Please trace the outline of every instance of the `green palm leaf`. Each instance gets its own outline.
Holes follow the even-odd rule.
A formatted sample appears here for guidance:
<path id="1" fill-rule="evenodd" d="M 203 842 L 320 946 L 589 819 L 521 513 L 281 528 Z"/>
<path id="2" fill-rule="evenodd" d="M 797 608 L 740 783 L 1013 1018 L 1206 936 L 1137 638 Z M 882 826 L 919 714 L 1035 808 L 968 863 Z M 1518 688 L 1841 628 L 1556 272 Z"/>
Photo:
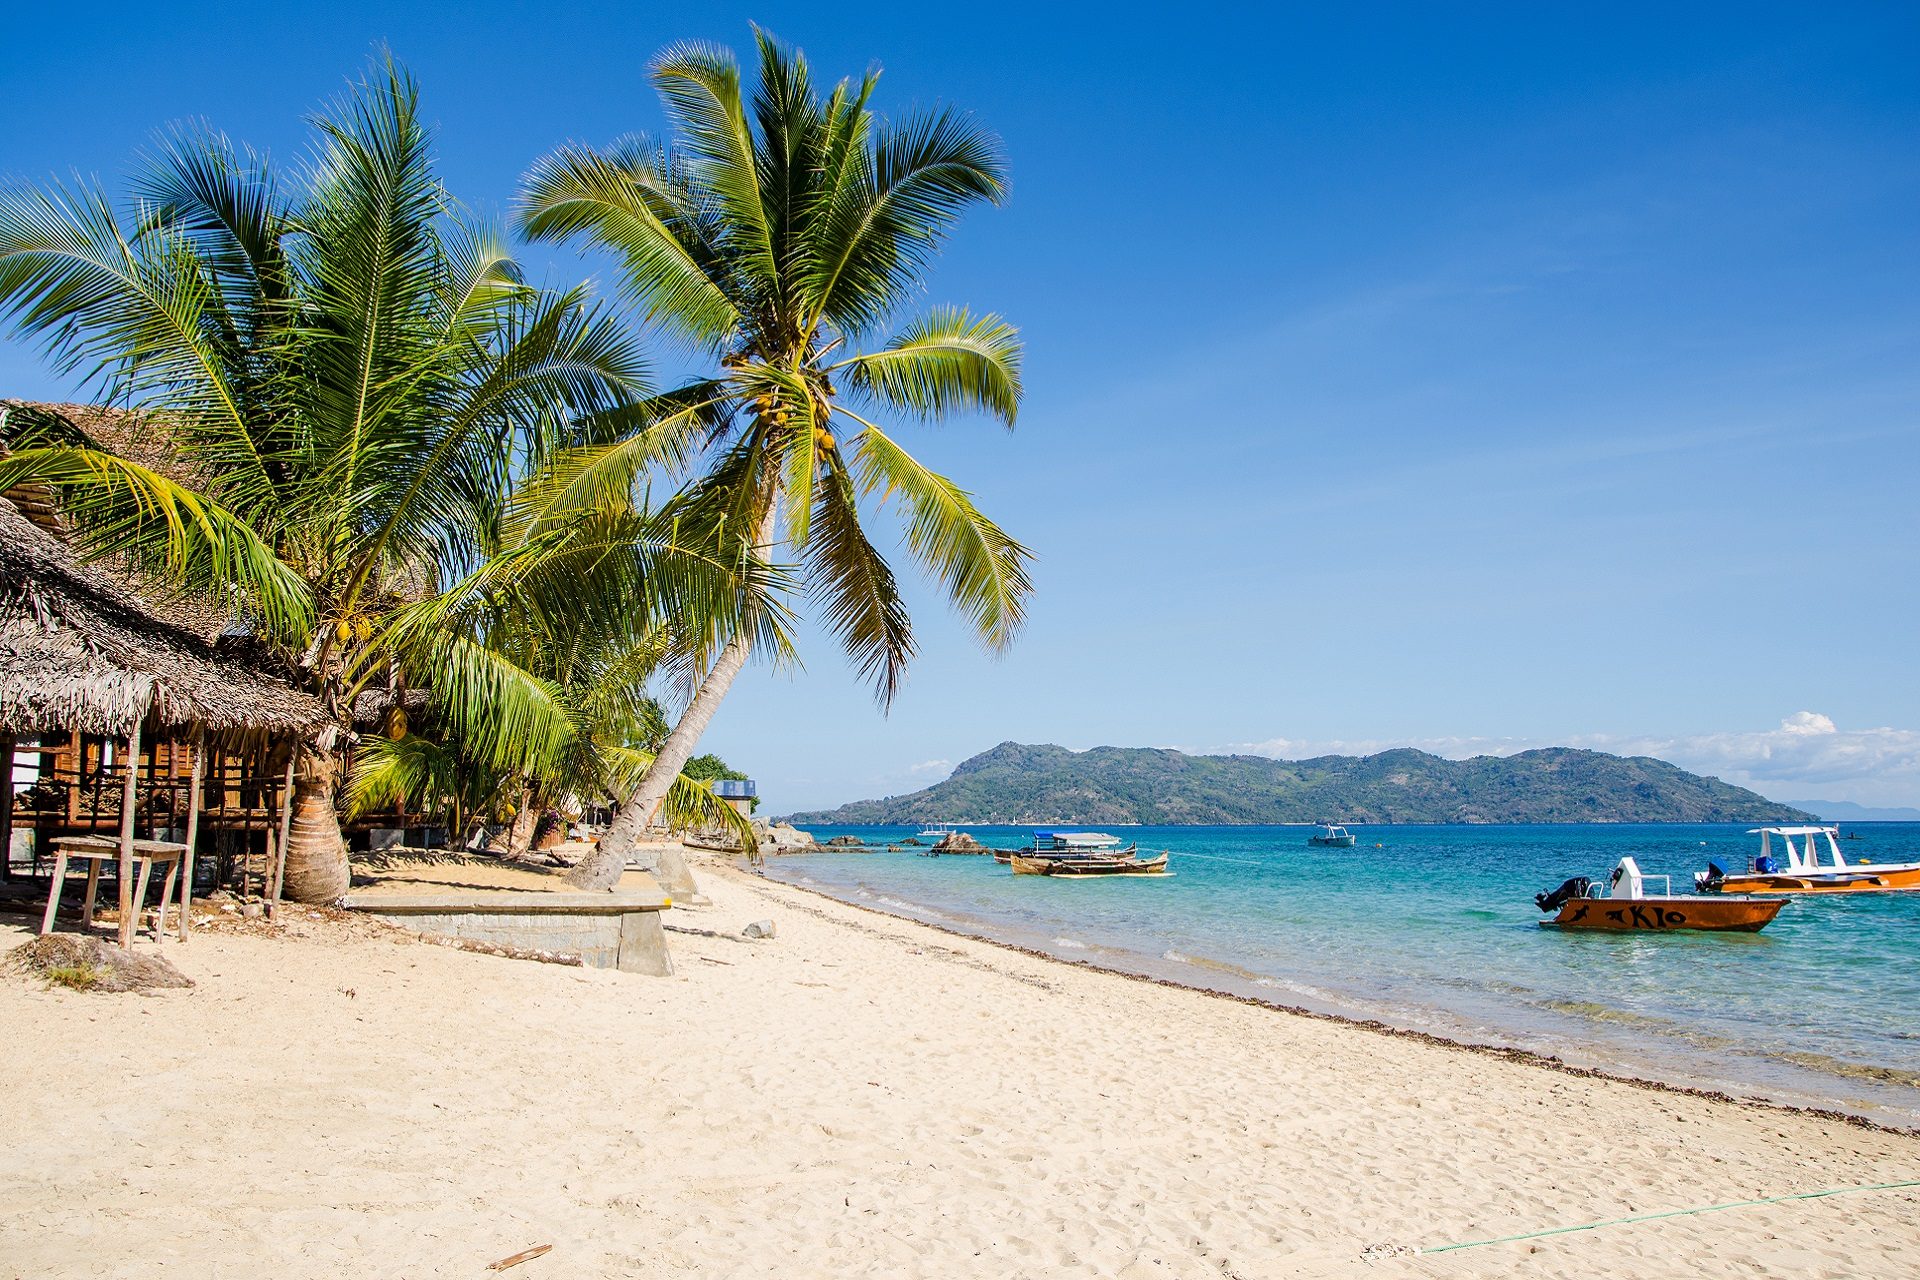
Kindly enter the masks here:
<path id="1" fill-rule="evenodd" d="M 884 708 L 897 696 L 907 666 L 916 651 L 908 615 L 891 569 L 861 529 L 854 486 L 843 468 L 836 467 L 816 490 L 812 542 L 808 564 L 810 594 L 829 630 L 839 638 L 861 676 L 874 684 L 877 699 Z"/>
<path id="2" fill-rule="evenodd" d="M 779 271 L 772 243 L 773 227 L 762 195 L 755 143 L 742 100 L 739 67 L 730 50 L 701 42 L 687 42 L 665 49 L 652 63 L 652 79 L 666 107 L 680 127 L 683 144 L 699 164 L 699 186 L 719 204 L 734 248 L 724 258 L 753 297 L 765 297 L 776 291 Z"/>
<path id="3" fill-rule="evenodd" d="M 313 606 L 308 587 L 245 523 L 217 503 L 145 467 L 88 447 L 25 448 L 0 458 L 0 493 L 19 485 L 45 484 L 60 492 L 63 506 L 75 519 L 87 544 L 97 552 L 122 554 L 163 575 L 170 584 L 190 592 L 219 593 L 228 588 L 241 592 L 239 601 L 266 635 L 292 640 L 304 638 L 313 622 Z"/>
<path id="4" fill-rule="evenodd" d="M 1025 619 L 1025 602 L 1033 590 L 1027 567 L 1032 555 L 979 512 L 967 494 L 951 481 L 925 468 L 875 426 L 868 425 L 855 442 L 855 455 L 862 490 L 884 501 L 898 495 L 908 512 L 907 541 L 916 558 L 929 567 L 988 648 L 1002 652 L 1011 645 Z"/>
<path id="5" fill-rule="evenodd" d="M 1012 427 L 1021 395 L 1021 365 L 1023 350 L 1017 329 L 991 313 L 975 318 L 962 308 L 939 308 L 905 328 L 881 350 L 852 357 L 833 367 L 843 370 L 846 381 L 893 409 L 937 419 L 959 410 L 987 411 Z"/>
<path id="6" fill-rule="evenodd" d="M 523 181 L 518 218 L 520 231 L 534 241 L 590 237 L 620 253 L 627 287 L 649 320 L 667 324 L 699 344 L 717 344 L 734 331 L 740 317 L 736 304 L 712 271 L 718 252 L 704 240 L 709 234 L 702 199 L 660 149 L 645 139 L 628 139 L 605 154 L 567 147 L 538 162 Z"/>

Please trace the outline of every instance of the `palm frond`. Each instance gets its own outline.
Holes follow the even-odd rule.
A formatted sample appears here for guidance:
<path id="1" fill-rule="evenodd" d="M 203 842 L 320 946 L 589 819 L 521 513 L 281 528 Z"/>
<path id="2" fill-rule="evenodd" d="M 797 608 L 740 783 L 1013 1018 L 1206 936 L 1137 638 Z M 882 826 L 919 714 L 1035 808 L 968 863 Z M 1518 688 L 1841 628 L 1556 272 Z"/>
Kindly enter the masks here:
<path id="1" fill-rule="evenodd" d="M 862 166 L 842 185 L 814 228 L 805 294 L 813 303 L 814 315 L 846 333 L 864 333 L 896 309 L 940 245 L 946 231 L 970 203 L 1003 201 L 1007 190 L 1005 166 L 998 139 L 955 110 L 944 109 L 881 129 L 872 138 Z"/>
<path id="2" fill-rule="evenodd" d="M 717 344 L 734 331 L 740 320 L 739 309 L 724 287 L 716 250 L 704 241 L 709 234 L 701 198 L 660 147 L 643 138 L 628 138 L 606 153 L 568 146 L 539 161 L 523 179 L 516 220 L 521 233 L 535 241 L 566 241 L 589 237 L 619 255 L 626 284 L 648 320 L 663 324 L 700 345 Z"/>
<path id="3" fill-rule="evenodd" d="M 861 528 L 853 484 L 843 468 L 833 467 L 815 488 L 812 540 L 807 549 L 809 591 L 829 630 L 838 637 L 860 676 L 873 684 L 878 703 L 888 707 L 898 692 L 916 648 L 909 619 L 893 573 Z"/>
<path id="4" fill-rule="evenodd" d="M 853 445 L 862 489 L 884 503 L 897 494 L 909 514 L 906 533 L 909 549 L 943 586 L 955 608 L 968 619 L 983 642 L 994 652 L 1007 650 L 1025 620 L 1026 603 L 1034 588 L 1027 570 L 1032 554 L 979 512 L 968 495 L 948 479 L 926 468 L 877 428 L 869 423 Z"/>
<path id="5" fill-rule="evenodd" d="M 146 228 L 169 227 L 187 236 L 220 281 L 228 300 L 228 315 L 238 326 L 272 321 L 271 310 L 289 304 L 291 283 L 282 238 L 288 230 L 278 176 L 266 157 L 248 148 L 238 148 L 223 134 L 202 123 L 188 123 L 161 131 L 137 172 L 132 187 Z M 257 334 L 234 334 L 240 341 Z"/>
<path id="6" fill-rule="evenodd" d="M 250 424 L 219 284 L 197 253 L 192 233 L 170 223 L 146 225 L 131 236 L 124 234 L 105 195 L 92 187 L 71 190 L 55 185 L 44 191 L 18 190 L 0 196 L 0 308 L 21 335 L 40 339 L 53 367 L 99 389 L 107 400 L 170 416 L 194 436 L 229 490 L 253 484 L 252 493 L 272 493 L 272 483 Z"/>
<path id="7" fill-rule="evenodd" d="M 517 490 L 511 509 L 512 528 L 533 535 L 547 528 L 552 521 L 582 510 L 626 506 L 633 501 L 637 485 L 652 467 L 680 470 L 690 460 L 701 439 L 726 419 L 729 394 L 719 383 L 707 383 L 704 399 L 696 388 L 686 394 L 656 397 L 591 416 L 597 430 L 627 425 L 633 428 L 605 442 L 565 450 L 552 458 Z"/>
<path id="8" fill-rule="evenodd" d="M 836 366 L 849 382 L 887 406 L 934 420 L 958 410 L 979 410 L 992 413 L 1010 427 L 1016 419 L 1021 395 L 1022 344 L 1017 329 L 995 314 L 972 317 L 964 308 L 937 308 L 905 328 L 881 350 L 854 356 Z"/>
<path id="9" fill-rule="evenodd" d="M 759 140 L 755 160 L 761 203 L 766 213 L 781 304 L 791 310 L 801 302 L 790 290 L 798 283 L 807 218 L 814 201 L 813 188 L 824 172 L 824 118 L 805 58 L 787 49 L 763 29 L 754 28 L 760 67 L 759 86 L 752 99 Z"/>
<path id="10" fill-rule="evenodd" d="M 264 634 L 297 642 L 311 630 L 314 610 L 308 587 L 245 523 L 215 501 L 146 468 L 97 449 L 67 446 L 17 450 L 0 460 L 0 493 L 16 485 L 45 484 L 57 490 L 91 550 L 129 555 L 143 568 L 163 574 L 173 585 L 191 591 L 217 594 L 232 586 L 242 592 L 240 600 Z"/>
<path id="11" fill-rule="evenodd" d="M 492 788 L 475 785 L 479 772 L 453 747 L 411 733 L 397 740 L 379 736 L 363 737 L 356 750 L 346 792 L 348 817 L 353 817 L 403 804 L 411 812 L 438 815 L 451 812 L 456 818 L 481 798 L 474 793 Z"/>
<path id="12" fill-rule="evenodd" d="M 390 616 L 375 644 L 398 657 L 413 684 L 431 689 L 430 705 L 449 735 L 460 741 L 464 753 L 500 774 L 531 775 L 551 766 L 575 734 L 572 712 L 563 690 L 485 643 L 443 626 L 432 601 L 398 610 Z"/>
<path id="13" fill-rule="evenodd" d="M 668 110 L 679 125 L 684 146 L 697 169 L 699 186 L 711 195 L 724 212 L 729 236 L 738 245 L 727 257 L 755 296 L 770 296 L 776 291 L 778 272 L 771 221 L 761 193 L 755 143 L 742 98 L 740 69 L 730 49 L 694 40 L 669 47 L 654 59 L 651 68 L 653 82 Z"/>

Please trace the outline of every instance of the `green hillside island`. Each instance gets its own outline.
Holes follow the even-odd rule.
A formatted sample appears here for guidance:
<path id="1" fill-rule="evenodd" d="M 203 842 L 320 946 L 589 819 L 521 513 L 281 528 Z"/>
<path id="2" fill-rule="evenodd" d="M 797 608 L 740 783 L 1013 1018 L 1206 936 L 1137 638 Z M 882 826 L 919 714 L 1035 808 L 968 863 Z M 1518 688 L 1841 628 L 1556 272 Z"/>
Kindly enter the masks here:
<path id="1" fill-rule="evenodd" d="M 1324 756 L 1295 762 L 1248 755 L 1196 756 L 1172 750 L 1100 747 L 1078 752 L 1055 746 L 1006 742 L 960 764 L 947 780 L 919 792 L 791 816 L 800 823 L 861 825 L 945 821 L 966 824 L 1251 824 L 1329 821 L 1358 823 L 1804 822 L 1813 816 L 1713 778 L 1698 776 L 1661 760 L 1566 748 L 1535 749 L 1510 756 L 1448 760 L 1414 749 L 1395 749 L 1364 757 Z"/>

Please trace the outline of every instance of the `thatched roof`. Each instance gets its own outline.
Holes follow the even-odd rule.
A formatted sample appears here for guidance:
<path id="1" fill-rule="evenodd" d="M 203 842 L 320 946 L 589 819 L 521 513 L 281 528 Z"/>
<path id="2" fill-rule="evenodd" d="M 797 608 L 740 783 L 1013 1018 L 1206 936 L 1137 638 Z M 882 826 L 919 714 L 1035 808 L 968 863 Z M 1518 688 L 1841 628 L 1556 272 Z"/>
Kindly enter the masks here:
<path id="1" fill-rule="evenodd" d="M 307 732 L 328 722 L 319 701 L 257 666 L 220 652 L 203 637 L 158 615 L 104 571 L 82 563 L 65 540 L 29 519 L 13 502 L 0 496 L 0 732 L 19 734 L 69 730 L 123 736 L 139 721 L 151 732 L 200 727 L 224 736 Z"/>

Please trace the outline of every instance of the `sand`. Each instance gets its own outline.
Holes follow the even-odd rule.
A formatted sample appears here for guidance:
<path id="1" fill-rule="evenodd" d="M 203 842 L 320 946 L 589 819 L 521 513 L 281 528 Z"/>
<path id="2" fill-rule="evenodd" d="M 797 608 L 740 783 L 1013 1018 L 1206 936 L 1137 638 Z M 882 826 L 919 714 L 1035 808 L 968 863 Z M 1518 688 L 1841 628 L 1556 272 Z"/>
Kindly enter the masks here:
<path id="1" fill-rule="evenodd" d="M 661 979 L 464 954 L 303 912 L 165 948 L 197 988 L 148 996 L 84 994 L 0 981 L 6 1143 L 0 1149 L 0 1277 L 484 1277 L 486 1265 L 537 1244 L 552 1250 L 505 1273 L 513 1278 L 621 1276 L 1056 1277 L 1920 1275 L 1920 1192 L 1863 1192 L 1415 1257 L 1391 1251 L 1817 1189 L 1920 1178 L 1920 1140 L 1826 1119 L 1635 1088 L 1066 966 L 869 913 L 742 874 L 702 867 L 712 907 L 668 916 L 679 976 Z M 737 931 L 757 918 L 776 921 L 776 938 L 749 943 Z M 27 931 L 0 926 L 0 948 Z"/>

